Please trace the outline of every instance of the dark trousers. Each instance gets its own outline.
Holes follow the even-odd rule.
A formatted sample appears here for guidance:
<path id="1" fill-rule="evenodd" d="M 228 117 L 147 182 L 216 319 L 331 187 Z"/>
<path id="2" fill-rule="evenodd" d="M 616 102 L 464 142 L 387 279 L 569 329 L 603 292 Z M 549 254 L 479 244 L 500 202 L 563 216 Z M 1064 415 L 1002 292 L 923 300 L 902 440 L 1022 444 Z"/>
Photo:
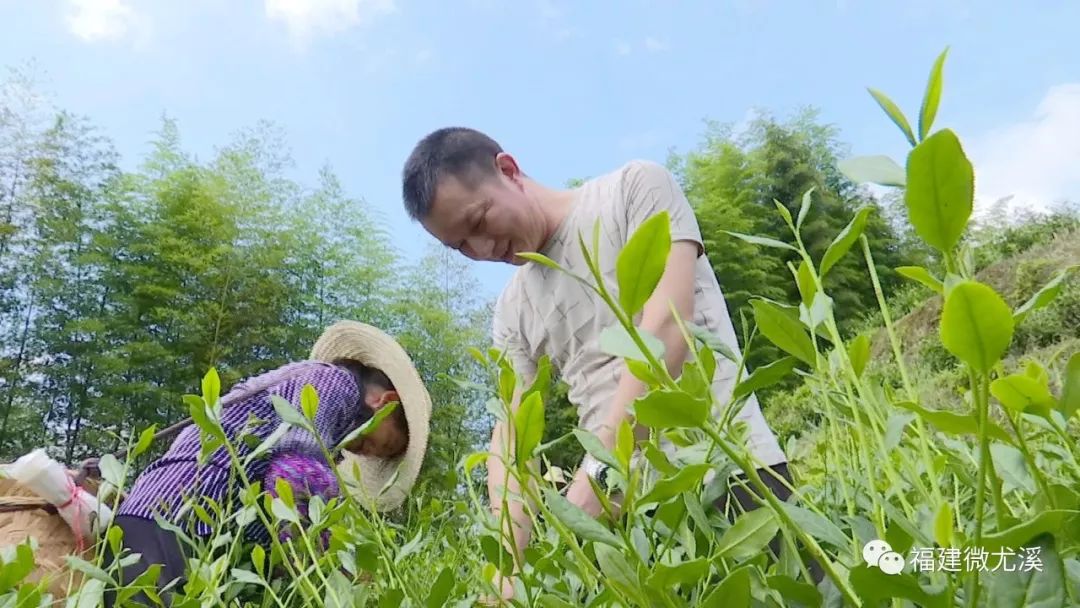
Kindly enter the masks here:
<path id="1" fill-rule="evenodd" d="M 734 476 L 738 481 L 732 480 L 729 485 L 729 491 L 722 495 L 714 504 L 732 523 L 743 512 L 755 509 L 761 505 L 739 481 L 751 486 L 747 476 L 743 472 Z M 757 469 L 758 476 L 774 495 L 782 502 L 786 502 L 792 493 L 790 489 L 776 477 L 775 473 L 782 477 L 789 485 L 794 486 L 793 479 L 786 462 L 768 467 L 773 473 L 765 469 Z M 824 577 L 824 572 L 816 560 L 811 559 L 808 568 L 809 572 L 815 583 L 819 583 Z M 775 556 L 779 557 L 782 545 L 782 533 L 778 533 L 769 543 L 769 547 Z M 730 504 L 733 497 L 738 506 Z"/>
<path id="2" fill-rule="evenodd" d="M 153 564 L 162 564 L 156 585 L 159 590 L 175 579 L 181 579 L 172 589 L 176 589 L 183 585 L 185 558 L 178 540 L 173 533 L 158 526 L 155 522 L 136 517 L 118 516 L 113 523 L 123 531 L 122 547 L 141 555 L 138 561 L 124 568 L 119 572 L 120 586 L 130 585 Z M 116 601 L 116 592 L 109 589 L 104 595 L 104 603 L 107 608 L 114 606 Z M 149 606 L 154 605 L 146 594 L 140 590 L 131 600 Z M 110 549 L 106 549 L 105 566 L 107 570 L 117 558 Z M 167 597 L 171 593 L 167 592 L 161 596 L 167 607 L 170 603 Z"/>

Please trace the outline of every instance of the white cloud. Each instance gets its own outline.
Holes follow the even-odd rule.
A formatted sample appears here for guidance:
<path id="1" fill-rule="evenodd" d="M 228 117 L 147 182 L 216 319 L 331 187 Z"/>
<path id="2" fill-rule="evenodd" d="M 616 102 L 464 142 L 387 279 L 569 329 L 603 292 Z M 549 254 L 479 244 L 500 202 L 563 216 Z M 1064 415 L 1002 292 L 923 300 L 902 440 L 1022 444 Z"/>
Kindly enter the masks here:
<path id="1" fill-rule="evenodd" d="M 548 21 L 554 21 L 562 18 L 564 14 L 563 10 L 551 0 L 540 0 L 537 4 L 537 8 L 540 14 L 541 19 Z"/>
<path id="2" fill-rule="evenodd" d="M 657 52 L 666 51 L 668 48 L 667 44 L 653 37 L 650 36 L 645 39 L 645 47 L 648 51 L 653 52 Z"/>
<path id="3" fill-rule="evenodd" d="M 1080 83 L 1065 83 L 1050 88 L 1029 118 L 997 128 L 965 142 L 966 151 L 976 170 L 976 206 L 984 211 L 998 200 L 1012 196 L 1009 207 L 1044 210 L 1065 199 L 1080 203 Z"/>
<path id="4" fill-rule="evenodd" d="M 305 44 L 312 38 L 319 35 L 333 35 L 369 22 L 374 18 L 394 12 L 396 8 L 394 0 L 264 0 L 265 11 L 268 18 L 283 22 L 287 28 L 294 42 L 301 45 Z"/>
<path id="5" fill-rule="evenodd" d="M 648 154 L 663 146 L 665 142 L 670 139 L 666 131 L 659 129 L 649 130 L 625 135 L 619 139 L 617 145 L 620 153 L 629 155 Z"/>
<path id="6" fill-rule="evenodd" d="M 663 52 L 670 49 L 666 42 L 653 36 L 647 36 L 642 42 L 641 47 L 647 52 L 652 53 Z M 614 40 L 614 50 L 618 56 L 626 56 L 631 55 L 637 45 L 633 44 L 621 39 Z"/>
<path id="7" fill-rule="evenodd" d="M 86 42 L 111 41 L 119 40 L 147 23 L 125 0 L 68 0 L 65 20 L 71 32 Z"/>

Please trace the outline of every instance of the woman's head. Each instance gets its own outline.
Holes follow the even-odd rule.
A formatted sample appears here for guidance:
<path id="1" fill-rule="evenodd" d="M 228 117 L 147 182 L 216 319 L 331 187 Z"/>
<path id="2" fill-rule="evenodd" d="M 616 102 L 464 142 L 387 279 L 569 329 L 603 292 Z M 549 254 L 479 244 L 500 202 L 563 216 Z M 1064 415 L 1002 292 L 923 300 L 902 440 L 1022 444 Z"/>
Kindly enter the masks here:
<path id="1" fill-rule="evenodd" d="M 397 401 L 394 411 L 365 436 L 356 439 L 344 446 L 345 449 L 358 454 L 382 458 L 390 458 L 398 456 L 404 452 L 408 444 L 408 426 L 404 411 L 400 404 L 398 394 L 389 378 L 380 370 L 366 366 L 352 359 L 337 359 L 334 363 L 350 371 L 357 383 L 361 397 L 363 414 L 361 419 L 354 421 L 349 428 L 354 429 L 365 422 L 381 409 Z"/>

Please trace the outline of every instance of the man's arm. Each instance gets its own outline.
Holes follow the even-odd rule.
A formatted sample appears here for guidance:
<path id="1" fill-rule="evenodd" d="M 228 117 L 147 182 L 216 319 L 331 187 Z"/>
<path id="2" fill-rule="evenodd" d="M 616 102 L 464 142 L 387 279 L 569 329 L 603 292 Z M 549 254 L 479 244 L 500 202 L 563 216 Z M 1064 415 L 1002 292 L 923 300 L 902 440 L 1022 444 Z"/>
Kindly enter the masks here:
<path id="1" fill-rule="evenodd" d="M 676 378 L 680 375 L 689 349 L 672 312 L 673 306 L 684 322 L 692 321 L 694 312 L 694 283 L 695 265 L 699 250 L 697 243 L 690 241 L 675 241 L 672 246 L 664 273 L 655 290 L 643 309 L 639 328 L 657 337 L 664 345 L 664 362 L 669 372 Z M 628 408 L 635 400 L 643 395 L 647 386 L 624 367 L 621 378 L 606 414 L 603 425 L 597 435 L 601 442 L 608 450 L 614 449 L 618 429 L 622 422 L 631 418 Z M 583 470 L 579 470 L 572 487 L 568 494 L 569 499 L 594 517 L 600 514 L 601 506 L 586 478 Z M 634 432 L 638 439 L 647 438 L 647 429 L 637 425 Z"/>
<path id="2" fill-rule="evenodd" d="M 695 278 L 697 259 L 704 253 L 700 231 L 693 209 L 671 173 L 657 163 L 640 161 L 632 164 L 626 175 L 626 207 L 627 233 L 632 234 L 644 221 L 660 212 L 666 212 L 670 215 L 672 244 L 663 274 L 655 290 L 643 308 L 638 327 L 658 338 L 665 346 L 664 363 L 673 377 L 679 377 L 688 352 L 688 346 L 673 315 L 677 313 L 684 322 L 692 321 L 694 313 Z M 613 449 L 620 424 L 631 417 L 627 408 L 645 392 L 646 386 L 624 367 L 622 375 L 611 402 L 607 404 L 602 427 L 596 435 L 607 449 Z M 600 513 L 600 505 L 589 484 L 584 471 L 579 470 L 567 498 L 594 516 Z M 647 429 L 635 427 L 635 435 L 640 438 L 647 437 Z"/>
<path id="3" fill-rule="evenodd" d="M 673 307 L 684 323 L 692 322 L 694 311 L 694 287 L 695 265 L 698 254 L 698 244 L 688 241 L 673 242 L 664 273 L 655 290 L 643 309 L 639 328 L 657 337 L 664 345 L 664 362 L 670 374 L 677 379 L 680 375 L 689 349 L 672 311 Z M 614 449 L 617 430 L 622 422 L 630 418 L 628 407 L 645 392 L 646 386 L 625 367 L 611 403 L 599 438 L 606 448 Z M 639 427 L 635 429 L 639 439 L 647 438 L 647 431 Z"/>

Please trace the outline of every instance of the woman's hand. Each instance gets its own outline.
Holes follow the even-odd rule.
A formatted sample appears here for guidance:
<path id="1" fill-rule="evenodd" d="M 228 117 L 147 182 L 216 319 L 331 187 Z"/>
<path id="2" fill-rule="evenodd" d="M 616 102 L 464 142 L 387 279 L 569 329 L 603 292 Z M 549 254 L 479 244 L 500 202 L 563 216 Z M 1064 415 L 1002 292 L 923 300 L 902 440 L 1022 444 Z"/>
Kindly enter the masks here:
<path id="1" fill-rule="evenodd" d="M 480 603 L 485 606 L 506 606 L 515 596 L 514 577 L 506 577 L 499 575 L 500 592 L 498 596 L 487 596 L 480 599 Z"/>

